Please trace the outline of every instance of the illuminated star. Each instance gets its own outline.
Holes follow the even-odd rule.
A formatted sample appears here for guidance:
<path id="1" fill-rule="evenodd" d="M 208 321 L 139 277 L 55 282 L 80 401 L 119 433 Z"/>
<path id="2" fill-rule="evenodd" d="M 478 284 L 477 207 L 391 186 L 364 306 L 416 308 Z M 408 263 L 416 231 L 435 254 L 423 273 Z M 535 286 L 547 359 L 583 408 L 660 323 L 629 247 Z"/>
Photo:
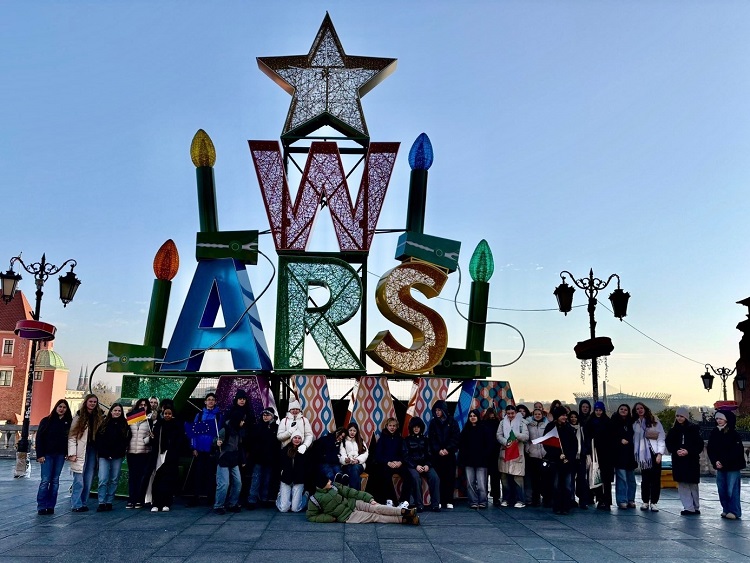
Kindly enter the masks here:
<path id="1" fill-rule="evenodd" d="M 256 58 L 260 69 L 293 97 L 282 134 L 286 138 L 303 137 L 325 125 L 329 125 L 346 136 L 362 139 L 369 139 L 360 99 L 396 69 L 396 59 L 346 55 L 327 12 L 308 54 L 295 56 L 261 57 Z"/>

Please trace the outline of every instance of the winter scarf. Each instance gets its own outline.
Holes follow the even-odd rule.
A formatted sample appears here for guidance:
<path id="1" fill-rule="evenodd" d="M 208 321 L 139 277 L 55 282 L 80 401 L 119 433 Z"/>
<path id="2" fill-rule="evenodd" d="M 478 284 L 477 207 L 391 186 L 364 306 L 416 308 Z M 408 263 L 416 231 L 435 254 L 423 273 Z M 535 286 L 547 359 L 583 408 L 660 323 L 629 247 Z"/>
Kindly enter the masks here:
<path id="1" fill-rule="evenodd" d="M 652 468 L 652 454 L 649 440 L 646 438 L 645 434 L 647 426 L 645 418 L 635 422 L 634 425 L 635 455 L 640 470 Z"/>

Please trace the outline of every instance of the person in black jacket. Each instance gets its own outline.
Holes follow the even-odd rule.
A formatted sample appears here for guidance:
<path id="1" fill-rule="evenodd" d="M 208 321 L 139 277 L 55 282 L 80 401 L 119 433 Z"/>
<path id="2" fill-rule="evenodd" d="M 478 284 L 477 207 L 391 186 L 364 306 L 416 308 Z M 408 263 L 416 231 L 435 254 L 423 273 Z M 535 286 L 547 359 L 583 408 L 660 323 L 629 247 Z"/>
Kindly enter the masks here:
<path id="1" fill-rule="evenodd" d="M 383 503 L 390 499 L 398 499 L 397 504 L 404 502 L 408 503 L 410 497 L 408 472 L 403 462 L 403 440 L 399 432 L 399 425 L 396 418 L 388 418 L 376 443 L 374 450 L 373 469 L 369 472 L 375 476 L 376 492 L 375 496 L 379 502 Z M 398 475 L 402 483 L 400 496 L 394 487 L 393 480 L 393 475 Z"/>
<path id="2" fill-rule="evenodd" d="M 490 447 L 487 453 L 488 457 L 489 493 L 492 498 L 493 505 L 499 507 L 501 503 L 501 488 L 500 483 L 501 479 L 497 461 L 499 457 L 500 449 L 500 443 L 494 438 Z M 482 417 L 483 421 L 488 428 L 490 435 L 494 437 L 496 435 L 500 420 L 494 407 L 488 407 L 485 411 Z"/>
<path id="3" fill-rule="evenodd" d="M 630 408 L 627 404 L 621 404 L 618 408 L 617 414 L 612 416 L 613 444 L 613 454 L 615 473 L 615 483 L 616 501 L 619 509 L 635 508 L 636 483 L 635 472 L 637 465 L 635 457 L 633 420 Z"/>
<path id="4" fill-rule="evenodd" d="M 114 497 L 118 484 L 121 466 L 129 445 L 131 436 L 131 431 L 125 418 L 122 405 L 115 402 L 111 407 L 102 425 L 98 430 L 96 440 L 99 469 L 98 474 L 98 505 L 97 512 L 112 511 Z"/>
<path id="5" fill-rule="evenodd" d="M 545 450 L 545 460 L 550 463 L 553 470 L 553 513 L 561 515 L 565 515 L 569 513 L 573 491 L 573 476 L 575 468 L 574 462 L 577 454 L 578 442 L 574 429 L 567 422 L 567 411 L 564 407 L 560 406 L 553 409 L 552 413 L 553 421 L 549 422 L 544 430 L 546 436 L 556 429 L 558 436 L 558 440 L 550 439 L 542 442 Z"/>
<path id="6" fill-rule="evenodd" d="M 240 512 L 241 476 L 240 469 L 245 463 L 242 443 L 245 436 L 245 430 L 251 415 L 247 406 L 248 400 L 246 392 L 240 389 L 236 392 L 233 404 L 225 418 L 225 422 L 215 442 L 218 452 L 216 476 L 216 493 L 214 505 L 214 512 L 224 515 L 227 509 L 231 512 Z"/>
<path id="7" fill-rule="evenodd" d="M 271 490 L 271 485 L 274 474 L 278 471 L 280 450 L 277 438 L 278 423 L 273 407 L 267 407 L 262 411 L 261 422 L 252 426 L 247 449 L 249 456 L 248 460 L 254 464 L 246 508 L 250 510 L 256 509 L 259 503 L 265 505 L 272 504 L 276 492 Z"/>
<path id="8" fill-rule="evenodd" d="M 59 479 L 67 453 L 67 442 L 72 420 L 72 416 L 68 402 L 64 399 L 59 399 L 49 415 L 41 420 L 36 434 L 36 458 L 41 467 L 41 479 L 37 496 L 38 515 L 53 515 L 57 499 L 59 486 Z"/>
<path id="9" fill-rule="evenodd" d="M 280 491 L 277 498 L 276 505 L 280 512 L 301 512 L 307 504 L 304 495 L 304 488 L 307 475 L 306 456 L 300 449 L 304 441 L 301 428 L 294 428 L 291 440 L 281 451 L 281 458 Z"/>
<path id="10" fill-rule="evenodd" d="M 154 436 L 152 455 L 156 456 L 156 468 L 152 485 L 152 505 L 151 512 L 168 512 L 173 502 L 174 492 L 179 476 L 179 459 L 188 444 L 183 425 L 174 418 L 173 406 L 164 405 L 161 412 L 161 416 L 154 425 Z"/>
<path id="11" fill-rule="evenodd" d="M 424 509 L 422 482 L 422 476 L 426 479 L 429 487 L 431 502 L 431 509 L 436 512 L 440 512 L 440 478 L 433 467 L 427 438 L 424 435 L 425 424 L 420 417 L 414 417 L 409 422 L 409 435 L 403 440 L 403 462 L 407 469 L 410 481 L 410 489 L 417 511 L 421 513 Z"/>
<path id="12" fill-rule="evenodd" d="M 440 496 L 443 507 L 447 509 L 453 509 L 453 498 L 455 489 L 456 471 L 456 456 L 460 435 L 458 424 L 448 412 L 446 402 L 442 400 L 437 400 L 432 409 L 433 414 L 427 434 L 431 457 L 440 482 Z"/>
<path id="13" fill-rule="evenodd" d="M 735 429 L 736 418 L 732 412 L 724 412 L 718 411 L 714 416 L 717 426 L 710 434 L 707 446 L 708 456 L 713 466 L 717 470 L 716 479 L 717 487 L 722 508 L 721 517 L 729 519 L 741 519 L 740 486 L 741 472 L 746 466 L 743 443 L 741 438 Z"/>
<path id="14" fill-rule="evenodd" d="M 672 457 L 672 470 L 673 478 L 677 483 L 678 491 L 683 507 L 682 516 L 700 515 L 699 492 L 700 470 L 700 455 L 704 448 L 704 444 L 698 426 L 689 422 L 689 410 L 681 406 L 676 412 L 675 423 L 666 436 L 666 446 Z"/>
<path id="15" fill-rule="evenodd" d="M 487 453 L 492 447 L 494 436 L 489 434 L 489 427 L 484 421 L 480 420 L 481 414 L 479 408 L 469 411 L 468 420 L 460 435 L 458 455 L 458 465 L 464 467 L 467 483 L 467 490 L 470 509 L 487 509 L 487 468 L 489 460 Z"/>
<path id="16" fill-rule="evenodd" d="M 614 479 L 614 469 L 612 449 L 613 444 L 611 419 L 606 414 L 604 402 L 599 401 L 595 403 L 593 414 L 583 427 L 588 446 L 587 450 L 591 453 L 592 459 L 595 452 L 603 486 L 592 489 L 592 494 L 597 504 L 597 510 L 611 511 L 612 499 L 612 483 Z"/>

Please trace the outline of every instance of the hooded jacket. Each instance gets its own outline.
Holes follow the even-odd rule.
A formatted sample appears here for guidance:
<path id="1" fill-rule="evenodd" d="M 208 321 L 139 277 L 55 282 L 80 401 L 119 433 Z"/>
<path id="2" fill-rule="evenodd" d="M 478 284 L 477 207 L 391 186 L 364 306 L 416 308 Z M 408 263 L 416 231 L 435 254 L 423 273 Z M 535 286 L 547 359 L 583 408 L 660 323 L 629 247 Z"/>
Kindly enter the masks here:
<path id="1" fill-rule="evenodd" d="M 716 463 L 721 462 L 722 468 L 718 471 L 739 471 L 745 468 L 746 464 L 742 440 L 735 428 L 736 422 L 736 416 L 731 412 L 724 412 L 728 421 L 723 430 L 717 427 L 713 429 L 708 440 L 707 453 L 713 467 L 716 469 Z"/>
<path id="2" fill-rule="evenodd" d="M 337 483 L 328 489 L 318 488 L 308 502 L 306 516 L 308 521 L 321 523 L 344 522 L 349 518 L 356 507 L 356 501 L 360 500 L 368 503 L 374 498 L 370 494 Z"/>
<path id="3" fill-rule="evenodd" d="M 403 439 L 403 463 L 409 468 L 414 469 L 420 465 L 427 465 L 431 467 L 432 463 L 428 441 L 424 433 L 425 425 L 421 418 L 415 417 L 409 421 L 409 435 Z M 418 435 L 413 434 L 413 430 L 417 425 L 422 429 Z"/>
<path id="4" fill-rule="evenodd" d="M 460 437 L 460 431 L 457 423 L 452 416 L 448 414 L 447 406 L 446 402 L 442 400 L 437 400 L 432 408 L 432 417 L 429 428 L 427 431 L 428 441 L 431 455 L 436 457 L 441 449 L 446 449 L 451 454 L 455 454 L 458 448 Z M 438 418 L 435 413 L 437 409 L 441 409 L 443 417 Z"/>
<path id="5" fill-rule="evenodd" d="M 666 445 L 672 457 L 672 472 L 674 480 L 679 483 L 700 483 L 700 455 L 704 448 L 704 442 L 700 435 L 699 427 L 686 419 L 683 425 L 676 421 L 666 436 Z M 678 456 L 677 451 L 684 448 L 689 453 L 685 456 Z"/>
<path id="6" fill-rule="evenodd" d="M 289 411 L 285 418 L 280 421 L 277 432 L 277 439 L 281 442 L 282 448 L 291 442 L 291 438 L 297 426 L 301 426 L 300 433 L 303 437 L 303 443 L 300 445 L 299 452 L 304 454 L 313 442 L 314 436 L 310 422 L 301 412 L 295 416 Z M 301 409 L 300 403 L 295 399 L 289 402 L 288 411 L 295 409 Z"/>

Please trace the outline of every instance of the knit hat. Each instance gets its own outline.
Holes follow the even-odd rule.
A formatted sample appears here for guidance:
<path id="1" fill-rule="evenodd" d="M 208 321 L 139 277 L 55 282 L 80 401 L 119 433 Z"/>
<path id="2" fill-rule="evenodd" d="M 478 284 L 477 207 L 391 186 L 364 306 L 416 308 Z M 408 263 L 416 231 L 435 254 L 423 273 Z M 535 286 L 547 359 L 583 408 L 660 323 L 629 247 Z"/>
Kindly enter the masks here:
<path id="1" fill-rule="evenodd" d="M 304 434 L 301 428 L 298 426 L 293 429 L 291 436 L 292 439 L 296 436 L 298 436 L 304 439 Z"/>
<path id="2" fill-rule="evenodd" d="M 246 392 L 242 389 L 238 389 L 236 392 L 235 397 L 234 396 L 235 401 L 239 399 L 243 399 L 247 400 L 248 396 Z"/>
<path id="3" fill-rule="evenodd" d="M 687 418 L 689 418 L 689 413 L 688 409 L 684 407 L 681 407 L 676 410 L 676 416 L 681 416 Z"/>
<path id="4" fill-rule="evenodd" d="M 568 411 L 563 407 L 556 407 L 552 412 L 554 420 L 558 420 L 561 416 L 569 414 L 568 413 Z"/>
<path id="5" fill-rule="evenodd" d="M 275 418 L 276 414 L 274 408 L 269 406 L 269 407 L 264 408 L 264 409 L 261 414 L 263 415 L 268 414 L 269 414 Z"/>
<path id="6" fill-rule="evenodd" d="M 301 410 L 301 406 L 298 400 L 292 400 L 289 402 L 288 409 L 290 411 L 293 409 L 297 409 Z"/>
<path id="7" fill-rule="evenodd" d="M 602 411 L 606 411 L 605 404 L 601 401 L 597 401 L 596 403 L 595 401 L 594 409 L 601 409 Z"/>
<path id="8" fill-rule="evenodd" d="M 726 421 L 727 419 L 726 415 L 722 412 L 721 411 L 717 411 L 714 415 L 714 418 L 715 420 L 722 419 Z"/>

